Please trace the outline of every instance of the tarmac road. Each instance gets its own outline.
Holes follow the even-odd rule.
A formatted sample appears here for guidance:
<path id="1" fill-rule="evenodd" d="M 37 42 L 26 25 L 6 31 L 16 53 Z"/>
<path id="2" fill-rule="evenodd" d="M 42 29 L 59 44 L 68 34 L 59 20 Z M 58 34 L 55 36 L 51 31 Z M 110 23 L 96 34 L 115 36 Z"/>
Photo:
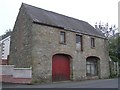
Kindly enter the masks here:
<path id="1" fill-rule="evenodd" d="M 2 88 L 118 88 L 118 79 L 117 78 L 115 79 L 105 79 L 93 80 L 79 81 L 66 81 L 58 82 L 43 84 L 38 84 L 30 85 L 16 84 L 2 84 Z"/>

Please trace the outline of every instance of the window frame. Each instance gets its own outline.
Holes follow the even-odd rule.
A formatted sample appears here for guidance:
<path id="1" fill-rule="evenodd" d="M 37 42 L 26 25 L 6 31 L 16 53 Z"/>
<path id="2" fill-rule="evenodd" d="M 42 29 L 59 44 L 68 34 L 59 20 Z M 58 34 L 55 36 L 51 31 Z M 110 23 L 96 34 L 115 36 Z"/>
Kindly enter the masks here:
<path id="1" fill-rule="evenodd" d="M 95 48 L 95 38 L 92 37 L 90 38 L 91 48 Z"/>
<path id="2" fill-rule="evenodd" d="M 62 31 L 60 31 L 60 44 L 66 44 L 66 32 Z M 63 38 L 63 42 L 61 38 L 61 36 Z M 62 34 L 63 34 L 63 35 L 62 36 Z"/>
<path id="3" fill-rule="evenodd" d="M 98 76 L 98 60 L 86 60 L 86 76 Z M 92 71 L 92 67 L 94 67 L 94 74 L 92 74 L 93 70 Z M 89 69 L 90 71 L 87 70 L 87 66 L 91 67 Z M 90 64 L 87 63 L 88 61 L 89 63 Z M 91 73 L 88 73 L 89 72 Z"/>
<path id="4" fill-rule="evenodd" d="M 76 45 L 77 43 L 77 39 L 78 35 L 80 39 L 80 50 L 83 51 L 83 36 L 78 34 L 76 34 Z"/>

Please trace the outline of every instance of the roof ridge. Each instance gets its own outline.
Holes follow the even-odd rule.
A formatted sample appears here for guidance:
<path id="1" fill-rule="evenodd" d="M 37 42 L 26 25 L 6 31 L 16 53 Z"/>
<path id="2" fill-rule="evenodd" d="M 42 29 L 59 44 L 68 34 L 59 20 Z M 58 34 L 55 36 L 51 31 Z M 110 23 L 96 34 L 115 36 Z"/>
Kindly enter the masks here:
<path id="1" fill-rule="evenodd" d="M 35 6 L 29 4 L 23 3 L 21 3 L 25 6 L 29 6 L 32 7 L 43 10 L 44 11 L 52 13 L 63 16 L 77 20 L 83 22 L 88 23 L 88 22 L 81 20 L 80 20 L 77 18 L 71 17 L 73 16 L 68 16 L 63 14 L 52 11 L 48 10 Z"/>

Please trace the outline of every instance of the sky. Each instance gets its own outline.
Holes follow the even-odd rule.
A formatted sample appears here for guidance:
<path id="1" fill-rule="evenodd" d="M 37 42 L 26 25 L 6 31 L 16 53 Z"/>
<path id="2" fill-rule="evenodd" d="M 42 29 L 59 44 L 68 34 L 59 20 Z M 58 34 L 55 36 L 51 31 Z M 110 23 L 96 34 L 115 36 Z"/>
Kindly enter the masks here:
<path id="1" fill-rule="evenodd" d="M 120 0 L 0 0 L 0 35 L 1 35 L 5 34 L 6 30 L 13 29 L 15 22 L 19 11 L 20 5 L 21 7 L 22 2 L 28 4 L 41 8 L 47 10 L 51 11 L 71 17 L 88 22 L 90 24 L 93 26 L 94 26 L 96 22 L 101 22 L 103 24 L 109 23 L 109 27 L 110 26 L 115 24 L 117 28 L 118 26 L 118 3 Z"/>

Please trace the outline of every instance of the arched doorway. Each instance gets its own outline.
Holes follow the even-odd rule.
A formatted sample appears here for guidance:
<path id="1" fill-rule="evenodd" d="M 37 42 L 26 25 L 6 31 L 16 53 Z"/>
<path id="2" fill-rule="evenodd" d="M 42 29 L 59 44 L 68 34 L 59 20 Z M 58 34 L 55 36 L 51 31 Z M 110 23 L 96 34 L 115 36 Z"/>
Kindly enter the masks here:
<path id="1" fill-rule="evenodd" d="M 72 58 L 68 55 L 64 54 L 55 54 L 52 59 L 52 80 L 55 81 L 59 81 L 70 80 L 70 58 Z"/>
<path id="2" fill-rule="evenodd" d="M 86 62 L 86 76 L 98 76 L 99 74 L 99 63 L 100 59 L 99 58 L 94 56 L 89 56 L 91 57 L 87 57 Z"/>

